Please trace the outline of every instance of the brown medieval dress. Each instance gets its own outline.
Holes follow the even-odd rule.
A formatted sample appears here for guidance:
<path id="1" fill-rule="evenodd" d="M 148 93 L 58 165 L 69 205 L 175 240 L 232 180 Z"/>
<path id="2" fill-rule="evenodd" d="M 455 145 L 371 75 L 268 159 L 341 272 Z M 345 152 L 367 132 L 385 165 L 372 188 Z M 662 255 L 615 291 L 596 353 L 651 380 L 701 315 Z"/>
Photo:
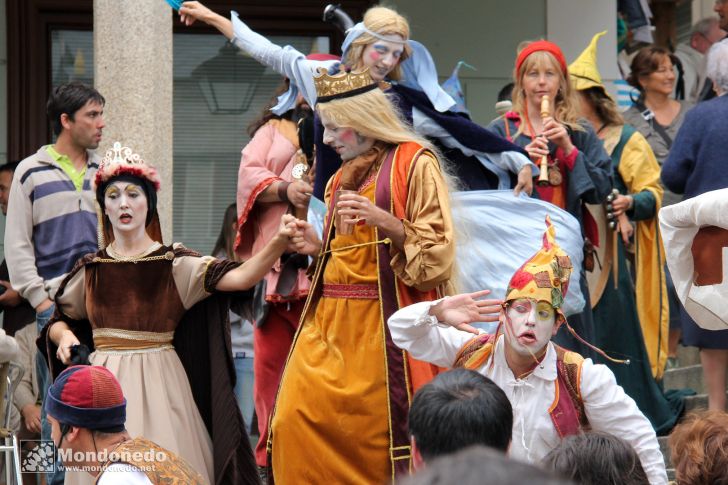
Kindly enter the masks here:
<path id="1" fill-rule="evenodd" d="M 118 256 L 109 248 L 81 259 L 63 283 L 56 296 L 57 312 L 53 319 L 66 321 L 79 339 L 94 351 L 89 359 L 93 365 L 101 365 L 112 371 L 119 381 L 127 401 L 127 429 L 132 437 L 142 436 L 181 456 L 210 483 L 257 483 L 258 479 L 244 425 L 233 396 L 234 375 L 230 346 L 230 332 L 225 297 L 210 298 L 219 279 L 236 264 L 207 257 L 202 257 L 180 245 L 166 246 L 157 243 L 143 256 L 132 258 Z M 55 357 L 56 347 L 47 336 L 47 327 L 39 341 L 47 352 L 54 377 L 62 370 L 62 364 Z M 67 483 L 76 482 L 79 472 L 67 473 Z"/>

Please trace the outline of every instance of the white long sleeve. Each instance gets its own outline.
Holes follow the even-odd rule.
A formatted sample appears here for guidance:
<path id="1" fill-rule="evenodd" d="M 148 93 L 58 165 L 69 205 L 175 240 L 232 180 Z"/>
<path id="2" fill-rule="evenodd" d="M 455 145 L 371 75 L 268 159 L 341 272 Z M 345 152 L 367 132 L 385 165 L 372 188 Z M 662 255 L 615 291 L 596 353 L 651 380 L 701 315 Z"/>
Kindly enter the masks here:
<path id="1" fill-rule="evenodd" d="M 441 367 L 451 367 L 458 352 L 464 344 L 475 336 L 470 333 L 458 330 L 452 327 L 443 327 L 426 322 L 430 319 L 429 308 L 442 300 L 428 302 L 420 302 L 400 309 L 389 318 L 388 323 L 392 339 L 397 346 L 408 352 L 416 359 L 431 363 Z"/>
<path id="2" fill-rule="evenodd" d="M 314 107 L 317 97 L 313 78 L 319 67 L 328 68 L 337 61 L 319 61 L 307 60 L 304 54 L 289 46 L 281 47 L 271 42 L 263 36 L 255 32 L 239 19 L 237 12 L 231 12 L 231 18 L 234 34 L 232 41 L 236 46 L 262 64 L 271 68 L 289 79 L 299 90 L 309 104 Z"/>

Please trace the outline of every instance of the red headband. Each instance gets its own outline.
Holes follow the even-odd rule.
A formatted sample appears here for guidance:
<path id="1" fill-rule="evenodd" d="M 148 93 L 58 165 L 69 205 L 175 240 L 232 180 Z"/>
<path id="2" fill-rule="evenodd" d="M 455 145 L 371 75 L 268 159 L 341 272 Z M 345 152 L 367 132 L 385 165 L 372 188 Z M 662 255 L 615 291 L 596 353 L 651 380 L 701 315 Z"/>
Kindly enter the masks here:
<path id="1" fill-rule="evenodd" d="M 521 67 L 526 58 L 536 51 L 545 51 L 553 55 L 559 64 L 565 77 L 567 74 L 567 66 L 565 58 L 559 46 L 552 42 L 544 40 L 540 40 L 529 43 L 518 55 L 516 61 L 516 73 L 520 72 Z"/>

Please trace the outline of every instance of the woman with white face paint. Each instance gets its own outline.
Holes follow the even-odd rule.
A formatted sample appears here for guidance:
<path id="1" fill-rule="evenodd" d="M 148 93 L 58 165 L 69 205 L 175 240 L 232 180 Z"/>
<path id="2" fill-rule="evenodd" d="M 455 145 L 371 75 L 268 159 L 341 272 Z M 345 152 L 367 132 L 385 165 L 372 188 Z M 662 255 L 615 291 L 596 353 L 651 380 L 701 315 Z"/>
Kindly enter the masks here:
<path id="1" fill-rule="evenodd" d="M 41 334 L 51 371 L 55 376 L 71 363 L 80 343 L 91 349 L 90 364 L 104 366 L 116 375 L 128 399 L 126 425 L 131 436 L 144 436 L 183 457 L 209 483 L 232 483 L 234 476 L 243 483 L 259 483 L 244 424 L 234 397 L 227 298 L 209 298 L 215 292 L 244 291 L 259 281 L 289 246 L 289 238 L 296 233 L 296 218 L 283 215 L 277 234 L 262 250 L 242 264 L 200 255 L 177 243 L 170 246 L 162 244 L 156 207 L 160 179 L 155 170 L 129 148 L 123 147 L 117 142 L 101 161 L 94 183 L 99 207 L 99 252 L 82 257 L 60 286 L 56 296 L 56 313 Z M 66 483 L 83 483 L 86 474 L 67 471 Z M 226 411 L 212 413 L 213 404 Z"/>
<path id="2" fill-rule="evenodd" d="M 279 98 L 279 103 L 271 110 L 279 114 L 289 110 L 300 92 L 313 108 L 317 98 L 313 78 L 319 68 L 324 67 L 332 74 L 343 69 L 357 71 L 368 69 L 373 81 L 391 81 L 390 97 L 418 133 L 434 141 L 449 162 L 448 167 L 457 177 L 463 189 L 469 190 L 514 188 L 516 195 L 521 191 L 531 194 L 534 167 L 522 149 L 474 123 L 466 116 L 450 111 L 457 104 L 439 85 L 437 73 L 432 57 L 423 45 L 410 39 L 410 29 L 406 19 L 392 9 L 384 7 L 372 7 L 365 13 L 363 21 L 348 30 L 342 49 L 342 62 L 313 62 L 305 59 L 304 55 L 289 46 L 281 48 L 253 31 L 241 21 L 236 12 L 232 12 L 230 19 L 220 16 L 197 1 L 183 2 L 179 10 L 182 22 L 191 26 L 197 19 L 216 28 L 242 50 L 259 62 L 277 71 L 291 80 L 291 89 Z M 341 160 L 323 144 L 320 132 L 317 141 L 317 165 L 314 195 L 321 199 L 327 182 L 341 164 Z"/>
<path id="3" fill-rule="evenodd" d="M 504 302 L 481 299 L 485 292 L 458 295 L 435 301 L 418 303 L 399 310 L 387 321 L 393 341 L 415 358 L 443 367 L 463 367 L 478 371 L 490 378 L 504 390 L 514 408 L 513 439 L 509 454 L 514 458 L 537 463 L 566 436 L 578 433 L 587 427 L 611 433 L 629 442 L 637 452 L 652 484 L 667 484 L 667 479 L 664 463 L 653 428 L 630 397 L 616 383 L 613 373 L 606 367 L 556 345 L 550 341 L 560 325 L 565 324 L 571 330 L 561 309 L 572 269 L 569 256 L 564 253 L 555 241 L 555 230 L 547 217 L 547 229 L 544 235 L 542 248 L 516 271 L 509 283 Z M 487 320 L 490 314 L 499 308 L 500 324 L 495 334 L 482 334 L 469 324 Z"/>

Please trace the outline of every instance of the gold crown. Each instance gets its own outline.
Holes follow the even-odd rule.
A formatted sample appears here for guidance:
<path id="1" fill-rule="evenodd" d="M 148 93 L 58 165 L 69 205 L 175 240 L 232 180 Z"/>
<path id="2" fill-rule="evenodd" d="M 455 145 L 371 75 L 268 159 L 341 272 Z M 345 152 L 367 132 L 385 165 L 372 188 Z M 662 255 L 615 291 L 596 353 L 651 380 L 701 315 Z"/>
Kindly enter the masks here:
<path id="1" fill-rule="evenodd" d="M 314 81 L 317 94 L 317 103 L 326 102 L 334 99 L 350 97 L 377 88 L 378 84 L 372 79 L 368 68 L 363 71 L 357 72 L 341 72 L 334 75 L 329 75 L 327 69 L 323 67 L 319 69 L 319 76 L 314 77 Z"/>

